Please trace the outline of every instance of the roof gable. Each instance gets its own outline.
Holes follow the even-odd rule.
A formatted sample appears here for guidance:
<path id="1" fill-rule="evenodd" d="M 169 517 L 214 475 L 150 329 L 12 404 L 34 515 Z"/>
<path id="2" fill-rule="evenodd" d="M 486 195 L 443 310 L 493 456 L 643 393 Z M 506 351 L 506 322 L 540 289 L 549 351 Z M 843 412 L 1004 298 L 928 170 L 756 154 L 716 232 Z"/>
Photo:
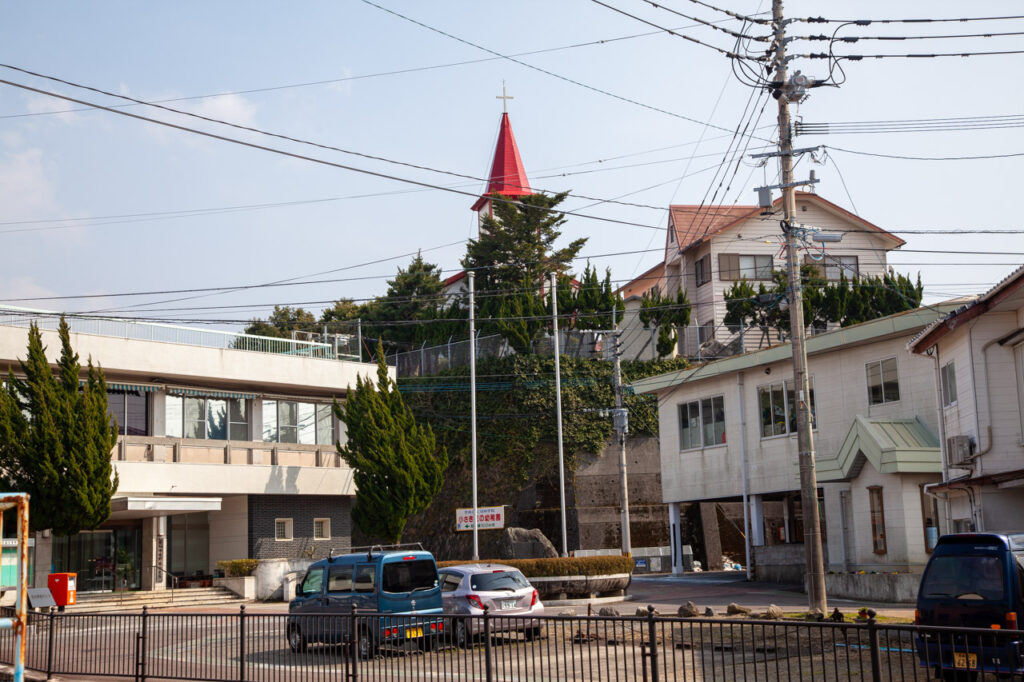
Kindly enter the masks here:
<path id="1" fill-rule="evenodd" d="M 919 418 L 903 419 L 877 417 L 869 418 L 857 414 L 841 446 L 833 458 L 818 458 L 817 475 L 819 481 L 849 480 L 858 476 L 866 460 L 880 474 L 899 473 L 942 473 L 941 454 L 938 440 Z"/>

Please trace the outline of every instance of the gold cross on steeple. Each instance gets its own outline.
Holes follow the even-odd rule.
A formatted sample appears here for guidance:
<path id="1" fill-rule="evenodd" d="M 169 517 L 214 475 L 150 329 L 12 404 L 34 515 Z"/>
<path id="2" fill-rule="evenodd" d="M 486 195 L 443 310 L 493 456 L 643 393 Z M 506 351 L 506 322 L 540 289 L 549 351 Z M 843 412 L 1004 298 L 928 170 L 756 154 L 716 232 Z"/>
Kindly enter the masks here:
<path id="1" fill-rule="evenodd" d="M 508 96 L 506 92 L 505 82 L 503 79 L 502 92 L 503 94 L 495 98 L 503 100 L 503 109 L 504 113 L 507 113 L 507 100 L 515 98 L 512 96 Z"/>

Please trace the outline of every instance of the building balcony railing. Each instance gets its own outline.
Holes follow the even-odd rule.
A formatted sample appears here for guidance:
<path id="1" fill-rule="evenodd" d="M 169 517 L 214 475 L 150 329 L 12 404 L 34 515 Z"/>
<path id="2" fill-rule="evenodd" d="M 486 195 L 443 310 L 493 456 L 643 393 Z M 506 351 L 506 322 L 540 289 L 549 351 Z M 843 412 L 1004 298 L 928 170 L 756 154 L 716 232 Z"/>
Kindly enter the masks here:
<path id="1" fill-rule="evenodd" d="M 132 436 L 119 436 L 110 458 L 115 462 L 175 462 L 191 464 L 273 465 L 278 466 L 335 467 L 346 466 L 333 445 L 312 445 L 255 441 L 232 441 L 189 439 L 172 437 Z"/>
<path id="2" fill-rule="evenodd" d="M 222 349 L 239 350 L 300 357 L 360 361 L 357 335 L 339 334 L 324 337 L 329 342 L 260 336 L 242 333 L 116 318 L 68 317 L 68 323 L 73 333 Z M 51 311 L 5 306 L 0 306 L 0 325 L 27 328 L 33 321 L 40 329 L 57 330 L 60 314 Z"/>

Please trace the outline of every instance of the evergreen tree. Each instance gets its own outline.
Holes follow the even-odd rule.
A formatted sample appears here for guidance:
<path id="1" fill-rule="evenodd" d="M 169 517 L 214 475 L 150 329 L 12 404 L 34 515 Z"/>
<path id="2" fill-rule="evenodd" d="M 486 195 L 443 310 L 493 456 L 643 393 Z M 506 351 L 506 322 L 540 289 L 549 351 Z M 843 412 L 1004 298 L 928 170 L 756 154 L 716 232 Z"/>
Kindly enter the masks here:
<path id="1" fill-rule="evenodd" d="M 106 386 L 102 371 L 89 360 L 85 382 L 80 382 L 81 365 L 70 344 L 69 327 L 62 317 L 59 328 L 61 351 L 57 373 L 49 365 L 38 326 L 32 325 L 29 330 L 27 359 L 21 363 L 22 379 L 9 372 L 6 384 L 0 392 L 0 486 L 5 491 L 27 492 L 31 497 L 31 530 L 51 529 L 56 535 L 70 535 L 84 529 L 94 529 L 109 517 L 111 498 L 118 486 L 118 478 L 111 465 L 111 450 L 116 445 L 117 427 L 107 413 Z"/>
<path id="2" fill-rule="evenodd" d="M 691 322 L 691 307 L 686 294 L 680 286 L 674 298 L 663 295 L 659 287 L 655 287 L 642 295 L 639 317 L 644 327 L 652 330 L 652 343 L 661 358 L 666 357 L 674 351 L 677 338 L 676 327 L 686 327 Z"/>
<path id="3" fill-rule="evenodd" d="M 275 305 L 273 312 L 266 321 L 259 318 L 253 319 L 243 331 L 247 334 L 279 338 L 291 338 L 292 331 L 307 331 L 314 332 L 321 328 L 314 315 L 300 307 L 280 306 Z"/>
<path id="4" fill-rule="evenodd" d="M 373 322 L 406 322 L 427 321 L 438 317 L 438 311 L 444 308 L 444 301 L 440 299 L 444 288 L 440 267 L 423 260 L 419 252 L 407 269 L 399 268 L 396 278 L 388 281 L 388 288 L 385 295 L 376 299 L 367 305 L 365 312 L 370 321 L 369 328 L 370 333 L 384 340 L 402 344 L 422 342 L 430 333 L 423 324 L 411 324 L 398 326 L 385 324 L 374 326 Z"/>
<path id="5" fill-rule="evenodd" d="M 382 345 L 378 342 L 377 353 L 378 360 L 377 383 L 358 376 L 355 389 L 349 391 L 344 405 L 334 404 L 334 413 L 347 427 L 348 443 L 337 450 L 353 470 L 357 493 L 351 517 L 365 534 L 392 542 L 399 542 L 408 517 L 424 510 L 439 491 L 448 462 L 446 450 L 437 448 L 434 435 L 429 426 L 419 426 L 403 399 L 395 383 L 389 376 Z"/>

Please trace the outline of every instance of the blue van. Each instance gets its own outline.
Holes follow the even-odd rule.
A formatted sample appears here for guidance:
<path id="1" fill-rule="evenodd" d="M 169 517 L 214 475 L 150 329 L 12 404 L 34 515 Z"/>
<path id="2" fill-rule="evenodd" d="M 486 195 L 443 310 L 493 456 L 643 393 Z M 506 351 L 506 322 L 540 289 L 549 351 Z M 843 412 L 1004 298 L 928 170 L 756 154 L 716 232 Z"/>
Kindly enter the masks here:
<path id="1" fill-rule="evenodd" d="M 922 666 L 933 666 L 937 675 L 949 679 L 973 677 L 980 672 L 993 672 L 1003 675 L 1018 675 L 1024 672 L 1024 643 L 1018 632 L 1024 608 L 1024 532 L 1003 533 L 969 533 L 945 535 L 940 538 L 925 569 L 919 588 L 915 621 L 918 625 L 957 628 L 978 628 L 988 630 L 990 636 L 951 631 L 920 630 L 917 642 L 918 653 Z"/>
<path id="2" fill-rule="evenodd" d="M 434 648 L 443 633 L 441 590 L 435 560 L 428 551 L 386 551 L 373 547 L 368 551 L 322 559 L 312 565 L 297 588 L 295 599 L 290 602 L 287 630 L 288 644 L 293 652 L 302 652 L 312 643 L 334 644 L 351 641 L 351 624 L 358 623 L 358 653 L 361 658 L 372 658 L 382 644 L 393 645 L 415 640 L 424 651 Z M 345 617 L 355 609 L 361 614 L 389 614 L 385 616 L 360 616 L 356 619 Z"/>

